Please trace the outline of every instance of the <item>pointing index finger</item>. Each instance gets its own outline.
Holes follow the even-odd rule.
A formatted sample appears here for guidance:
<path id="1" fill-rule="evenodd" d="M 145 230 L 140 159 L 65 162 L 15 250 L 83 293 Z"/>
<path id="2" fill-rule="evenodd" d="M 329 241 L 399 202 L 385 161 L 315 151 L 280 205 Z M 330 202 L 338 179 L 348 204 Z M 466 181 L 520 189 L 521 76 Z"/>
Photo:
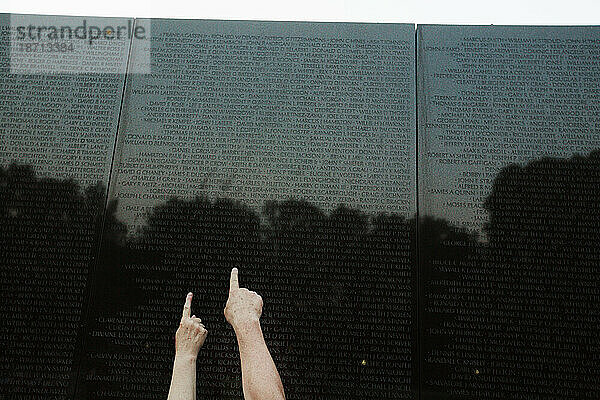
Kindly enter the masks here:
<path id="1" fill-rule="evenodd" d="M 189 292 L 186 298 L 186 301 L 183 309 L 183 313 L 182 318 L 190 317 L 191 310 L 191 306 L 192 296 L 193 296 L 192 292 Z"/>
<path id="2" fill-rule="evenodd" d="M 233 268 L 231 272 L 230 281 L 230 291 L 234 290 L 239 289 L 238 272 L 237 268 Z"/>

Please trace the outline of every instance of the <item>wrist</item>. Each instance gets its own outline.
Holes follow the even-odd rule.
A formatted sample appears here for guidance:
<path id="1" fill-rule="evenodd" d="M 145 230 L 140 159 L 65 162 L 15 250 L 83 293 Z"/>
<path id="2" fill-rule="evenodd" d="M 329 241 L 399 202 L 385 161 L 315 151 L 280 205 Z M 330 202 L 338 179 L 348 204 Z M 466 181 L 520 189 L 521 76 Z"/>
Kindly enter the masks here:
<path id="1" fill-rule="evenodd" d="M 238 342 L 244 342 L 252 339 L 258 336 L 262 336 L 262 332 L 259 319 L 258 318 L 254 319 L 247 319 L 243 321 L 238 322 L 234 327 L 234 331 L 235 331 Z"/>
<path id="2" fill-rule="evenodd" d="M 237 335 L 238 331 L 241 333 L 248 331 L 257 330 L 255 329 L 260 328 L 260 322 L 258 317 L 255 318 L 253 317 L 251 318 L 245 318 L 242 320 L 236 321 L 232 326 Z"/>
<path id="3" fill-rule="evenodd" d="M 178 352 L 180 353 L 176 353 L 174 362 L 178 363 L 187 364 L 195 364 L 197 359 L 197 355 L 194 355 L 190 353 L 186 353 Z"/>

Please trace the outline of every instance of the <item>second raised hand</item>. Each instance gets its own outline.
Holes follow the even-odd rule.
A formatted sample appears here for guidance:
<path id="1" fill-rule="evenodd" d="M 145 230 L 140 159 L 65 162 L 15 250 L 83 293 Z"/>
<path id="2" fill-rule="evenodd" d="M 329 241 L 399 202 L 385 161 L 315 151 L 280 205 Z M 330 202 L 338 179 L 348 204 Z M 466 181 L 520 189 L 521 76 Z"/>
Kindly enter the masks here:
<path id="1" fill-rule="evenodd" d="M 197 357 L 198 352 L 205 340 L 208 332 L 205 328 L 200 319 L 193 315 L 190 318 L 191 310 L 191 304 L 193 295 L 190 291 L 187 296 L 183 309 L 182 317 L 176 333 L 176 356 L 189 356 L 193 358 Z"/>
<path id="2" fill-rule="evenodd" d="M 263 302 L 262 297 L 255 292 L 239 286 L 238 272 L 237 268 L 233 268 L 230 277 L 230 281 L 229 296 L 224 311 L 225 317 L 235 330 L 236 329 L 246 323 L 258 322 L 262 313 Z"/>

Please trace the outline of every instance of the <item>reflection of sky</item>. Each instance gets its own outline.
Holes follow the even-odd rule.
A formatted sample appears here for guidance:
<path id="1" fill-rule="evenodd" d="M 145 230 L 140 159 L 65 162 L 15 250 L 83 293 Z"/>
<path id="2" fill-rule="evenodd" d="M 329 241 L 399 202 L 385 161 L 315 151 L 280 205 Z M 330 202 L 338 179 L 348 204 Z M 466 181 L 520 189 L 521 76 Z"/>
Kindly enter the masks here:
<path id="1" fill-rule="evenodd" d="M 119 215 L 133 225 L 142 223 L 143 211 L 172 195 L 190 198 L 196 195 L 236 198 L 260 211 L 265 200 L 294 197 L 309 200 L 328 212 L 341 202 L 367 212 L 398 212 L 411 217 L 416 210 L 414 60 L 414 26 L 394 24 L 361 24 L 192 21 L 152 20 L 152 75 L 130 75 L 118 147 L 120 152 L 111 195 L 119 199 Z M 132 62 L 143 48 L 133 49 Z"/>
<path id="2" fill-rule="evenodd" d="M 600 27 L 436 26 L 419 26 L 420 83 L 424 87 L 418 98 L 422 104 L 419 119 L 419 171 L 420 212 L 446 218 L 455 224 L 479 230 L 487 217 L 481 206 L 489 192 L 494 178 L 501 168 L 513 162 L 523 166 L 530 160 L 545 156 L 568 157 L 574 154 L 586 154 L 600 146 L 600 35 Z"/>
<path id="3" fill-rule="evenodd" d="M 61 61 L 75 61 L 78 67 L 89 62 L 88 67 L 93 68 L 85 46 L 76 48 L 74 53 L 54 53 L 49 58 L 43 53 L 29 53 L 29 57 L 39 56 L 41 60 L 34 59 L 29 61 L 36 62 L 37 74 L 25 68 L 24 74 L 10 74 L 10 39 L 8 35 L 10 26 L 69 26 L 75 29 L 85 18 L 87 23 L 100 26 L 111 25 L 127 25 L 127 20 L 122 18 L 79 17 L 16 15 L 0 14 L 0 58 L 2 62 L 0 66 L 0 163 L 5 167 L 13 161 L 31 165 L 39 176 L 51 177 L 63 179 L 74 178 L 84 187 L 100 181 L 107 185 L 109 176 L 122 93 L 124 74 L 74 73 L 63 74 L 49 73 L 56 70 Z M 96 58 L 110 57 L 114 68 L 124 71 L 127 62 L 128 40 L 126 46 L 119 42 L 113 47 L 105 46 L 102 51 L 95 51 Z M 17 51 L 19 47 L 14 45 L 13 51 Z M 43 67 L 48 67 L 47 74 Z"/>

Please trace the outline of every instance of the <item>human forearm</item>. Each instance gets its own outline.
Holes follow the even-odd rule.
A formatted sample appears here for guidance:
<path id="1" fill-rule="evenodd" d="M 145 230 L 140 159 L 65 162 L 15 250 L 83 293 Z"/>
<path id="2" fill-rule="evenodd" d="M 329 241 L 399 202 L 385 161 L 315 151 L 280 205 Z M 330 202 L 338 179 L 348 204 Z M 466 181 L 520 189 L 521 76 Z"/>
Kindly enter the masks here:
<path id="1" fill-rule="evenodd" d="M 199 318 L 194 315 L 190 317 L 191 309 L 192 295 L 191 291 L 187 296 L 179 326 L 175 334 L 175 355 L 172 378 L 168 396 L 168 400 L 196 400 L 196 361 L 199 350 L 202 346 L 207 335 L 207 331 Z"/>
<path id="2" fill-rule="evenodd" d="M 196 400 L 196 357 L 189 355 L 184 356 L 176 355 L 174 361 L 172 378 L 169 392 L 167 400 Z"/>
<path id="3" fill-rule="evenodd" d="M 256 293 L 245 288 L 239 288 L 238 271 L 236 267 L 231 270 L 229 297 L 224 312 L 226 318 L 235 331 L 239 348 L 242 372 L 242 383 L 245 400 L 285 400 L 284 390 L 280 377 L 264 340 L 259 320 L 262 313 L 263 300 L 261 296 Z"/>
<path id="4" fill-rule="evenodd" d="M 284 400 L 285 398 L 283 386 L 277 370 L 264 339 L 259 320 L 245 322 L 234 328 L 236 333 L 239 349 L 241 362 L 243 391 L 246 400 Z"/>

